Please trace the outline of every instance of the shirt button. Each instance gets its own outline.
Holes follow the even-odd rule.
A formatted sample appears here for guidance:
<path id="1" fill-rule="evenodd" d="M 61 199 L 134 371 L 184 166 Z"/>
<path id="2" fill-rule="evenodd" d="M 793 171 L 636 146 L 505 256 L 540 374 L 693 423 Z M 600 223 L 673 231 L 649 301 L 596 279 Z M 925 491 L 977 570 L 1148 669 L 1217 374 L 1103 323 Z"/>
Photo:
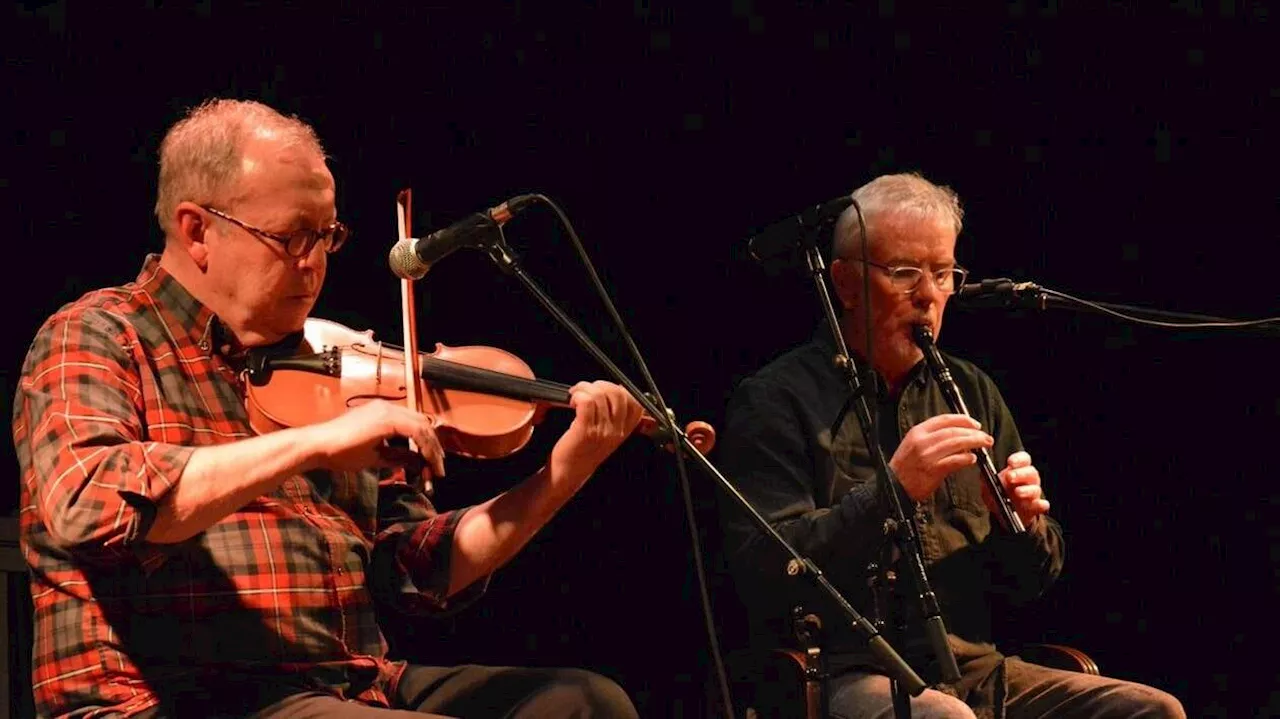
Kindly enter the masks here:
<path id="1" fill-rule="evenodd" d="M 203 351 L 208 351 L 210 344 L 206 341 L 201 340 L 198 344 L 199 349 Z"/>

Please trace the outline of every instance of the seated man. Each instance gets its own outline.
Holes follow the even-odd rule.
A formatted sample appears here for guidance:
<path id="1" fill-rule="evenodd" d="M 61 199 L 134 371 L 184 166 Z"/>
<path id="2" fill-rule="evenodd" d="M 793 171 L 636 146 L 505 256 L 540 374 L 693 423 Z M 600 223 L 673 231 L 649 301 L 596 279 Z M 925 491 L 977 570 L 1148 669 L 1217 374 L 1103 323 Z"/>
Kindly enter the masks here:
<path id="1" fill-rule="evenodd" d="M 572 387 L 573 422 L 554 447 L 544 468 L 512 489 L 478 505 L 438 512 L 418 481 L 443 474 L 443 453 L 429 418 L 394 403 L 371 401 L 326 422 L 256 435 L 245 410 L 242 372 L 248 352 L 291 347 L 297 341 L 325 280 L 327 262 L 348 234 L 336 217 L 334 181 L 313 128 L 254 102 L 210 101 L 172 127 L 162 143 L 156 213 L 165 236 L 163 253 L 147 255 L 136 281 L 87 294 L 57 311 L 38 330 L 22 368 L 11 425 L 21 466 L 22 546 L 30 566 L 35 615 L 33 690 L 38 716 L 205 717 L 544 716 L 635 717 L 634 705 L 617 683 L 584 670 L 420 666 L 391 661 L 374 612 L 375 599 L 413 613 L 454 612 L 483 594 L 492 573 L 511 559 L 571 498 L 638 425 L 642 408 L 623 388 L 599 381 Z"/>
<path id="2" fill-rule="evenodd" d="M 913 325 L 924 324 L 937 336 L 948 298 L 964 280 L 954 255 L 962 214 L 957 196 L 913 173 L 879 177 L 854 193 L 866 224 L 865 238 L 853 206 L 836 221 L 830 270 L 847 347 L 863 371 L 869 326 L 876 386 L 866 388 L 868 405 L 877 415 L 878 440 L 896 478 L 903 507 L 917 528 L 929 580 L 937 596 L 962 678 L 944 685 L 923 629 L 911 569 L 887 553 L 883 525 L 889 513 L 857 415 L 850 410 L 832 433 L 850 389 L 832 362 L 837 348 L 824 322 L 811 341 L 786 353 L 740 383 L 730 401 L 718 452 L 723 472 L 787 542 L 818 565 L 841 594 L 867 619 L 884 618 L 884 636 L 931 687 L 910 702 L 913 716 L 1100 717 L 1181 717 L 1181 704 L 1167 693 L 1133 683 L 1047 668 L 1002 655 L 992 642 L 990 596 L 1023 603 L 1040 595 L 1061 573 L 1064 541 L 1009 410 L 992 380 L 972 363 L 948 357 L 949 367 L 973 417 L 951 413 L 912 336 Z M 822 614 L 831 676 L 828 695 L 833 716 L 892 717 L 890 682 L 841 613 L 803 580 L 783 575 L 785 558 L 729 498 L 721 495 L 725 552 L 752 624 L 752 643 L 763 649 L 785 641 L 790 608 L 798 604 Z M 972 449 L 988 449 L 1007 495 L 1029 531 L 1022 537 L 1009 534 L 991 517 L 985 483 Z M 874 563 L 894 569 L 897 598 L 886 598 L 877 616 L 870 587 Z M 869 302 L 870 323 L 862 312 Z"/>

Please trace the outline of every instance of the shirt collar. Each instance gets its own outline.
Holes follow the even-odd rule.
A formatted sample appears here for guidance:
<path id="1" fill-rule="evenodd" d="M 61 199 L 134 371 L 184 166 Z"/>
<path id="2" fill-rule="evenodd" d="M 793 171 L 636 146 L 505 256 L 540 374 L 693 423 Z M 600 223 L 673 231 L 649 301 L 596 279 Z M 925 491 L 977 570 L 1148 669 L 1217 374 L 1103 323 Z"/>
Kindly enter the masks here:
<path id="1" fill-rule="evenodd" d="M 224 323 L 171 274 L 160 265 L 161 254 L 152 253 L 147 255 L 136 282 L 141 290 L 151 296 L 156 304 L 165 309 L 160 315 L 172 337 L 184 339 L 210 355 L 217 354 L 231 361 L 242 361 L 247 352 Z"/>

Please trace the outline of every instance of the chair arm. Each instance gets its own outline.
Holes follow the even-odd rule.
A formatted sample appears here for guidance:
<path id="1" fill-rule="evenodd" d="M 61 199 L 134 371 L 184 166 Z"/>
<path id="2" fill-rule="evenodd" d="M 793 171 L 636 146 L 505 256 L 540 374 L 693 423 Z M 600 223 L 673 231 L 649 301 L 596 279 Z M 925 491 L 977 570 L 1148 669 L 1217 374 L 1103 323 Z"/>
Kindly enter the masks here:
<path id="1" fill-rule="evenodd" d="M 822 693 L 825 688 L 825 678 L 820 675 L 816 660 L 800 650 L 787 647 L 775 647 L 763 652 L 735 651 L 728 653 L 725 658 L 730 680 L 739 710 L 746 710 L 751 715 L 781 719 L 821 719 Z"/>
<path id="2" fill-rule="evenodd" d="M 1084 652 L 1066 645 L 1042 643 L 1029 643 L 1022 646 L 1017 654 L 1027 661 L 1044 666 L 1095 675 L 1100 675 L 1100 669 L 1094 660 Z"/>

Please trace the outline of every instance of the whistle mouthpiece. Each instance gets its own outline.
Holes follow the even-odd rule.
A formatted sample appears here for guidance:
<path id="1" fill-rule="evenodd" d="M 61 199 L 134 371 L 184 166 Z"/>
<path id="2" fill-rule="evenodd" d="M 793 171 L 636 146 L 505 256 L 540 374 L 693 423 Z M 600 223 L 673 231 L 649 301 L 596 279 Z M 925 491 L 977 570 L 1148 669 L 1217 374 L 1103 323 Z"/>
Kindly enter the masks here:
<path id="1" fill-rule="evenodd" d="M 917 343 L 924 344 L 932 343 L 933 339 L 933 335 L 931 327 L 926 324 L 917 324 L 912 327 L 913 336 Z"/>

